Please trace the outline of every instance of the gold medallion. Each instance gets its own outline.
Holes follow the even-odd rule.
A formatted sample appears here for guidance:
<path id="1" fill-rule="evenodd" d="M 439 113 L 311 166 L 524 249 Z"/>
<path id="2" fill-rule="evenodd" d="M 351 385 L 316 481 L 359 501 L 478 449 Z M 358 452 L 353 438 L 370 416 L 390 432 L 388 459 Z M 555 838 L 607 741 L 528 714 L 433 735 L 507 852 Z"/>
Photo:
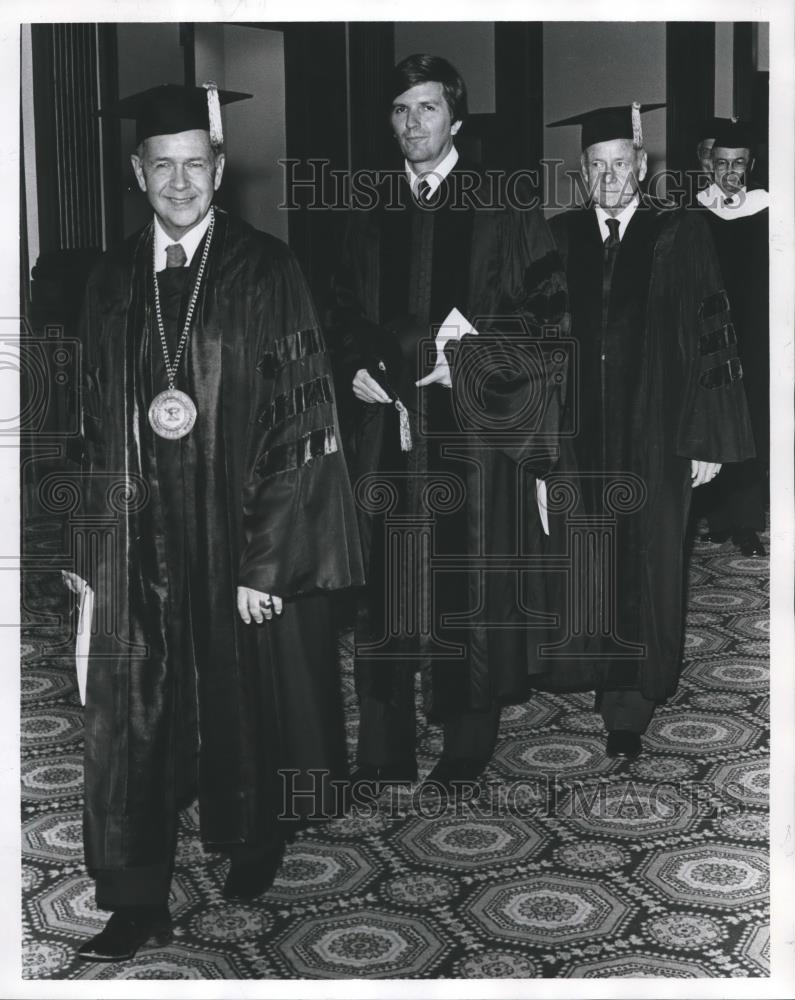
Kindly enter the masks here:
<path id="1" fill-rule="evenodd" d="M 185 393 L 176 389 L 170 388 L 156 395 L 151 404 L 148 413 L 149 422 L 156 434 L 164 438 L 172 440 L 179 439 L 187 435 L 194 426 L 197 414 L 196 406 L 190 397 Z"/>

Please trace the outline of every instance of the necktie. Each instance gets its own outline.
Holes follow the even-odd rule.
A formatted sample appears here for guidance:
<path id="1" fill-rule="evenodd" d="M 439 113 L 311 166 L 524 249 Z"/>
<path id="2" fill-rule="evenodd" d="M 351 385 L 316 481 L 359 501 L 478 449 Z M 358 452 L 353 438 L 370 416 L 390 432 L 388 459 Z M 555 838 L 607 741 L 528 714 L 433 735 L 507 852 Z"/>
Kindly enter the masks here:
<path id="1" fill-rule="evenodd" d="M 430 185 L 428 179 L 421 179 L 416 186 L 416 198 L 419 202 L 423 203 L 427 202 L 428 197 L 430 190 Z"/>
<path id="2" fill-rule="evenodd" d="M 610 295 L 613 273 L 620 243 L 619 236 L 619 221 L 614 218 L 606 218 L 606 224 L 610 232 L 604 243 L 604 256 L 602 290 L 602 328 L 606 328 Z"/>
<path id="3" fill-rule="evenodd" d="M 187 257 L 184 249 L 181 244 L 177 243 L 166 247 L 166 268 L 179 268 L 184 267 L 187 261 Z"/>

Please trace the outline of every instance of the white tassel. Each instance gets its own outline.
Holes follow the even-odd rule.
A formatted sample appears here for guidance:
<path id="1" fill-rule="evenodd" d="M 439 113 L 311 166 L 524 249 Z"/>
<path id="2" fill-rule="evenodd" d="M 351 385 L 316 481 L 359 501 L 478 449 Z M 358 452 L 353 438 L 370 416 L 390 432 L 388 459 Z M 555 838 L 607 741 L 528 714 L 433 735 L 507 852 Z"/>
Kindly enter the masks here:
<path id="1" fill-rule="evenodd" d="M 207 91 L 208 111 L 210 138 L 211 146 L 220 146 L 223 142 L 223 132 L 220 105 L 217 83 L 209 81 L 202 84 Z"/>
<path id="2" fill-rule="evenodd" d="M 409 420 L 408 411 L 402 402 L 399 399 L 394 402 L 399 414 L 399 425 L 401 450 L 405 452 L 412 450 L 413 444 Z"/>
<path id="3" fill-rule="evenodd" d="M 632 102 L 631 113 L 633 139 L 632 139 L 634 148 L 639 149 L 643 147 L 643 141 L 641 125 L 641 115 L 640 110 L 641 106 L 639 102 Z"/>

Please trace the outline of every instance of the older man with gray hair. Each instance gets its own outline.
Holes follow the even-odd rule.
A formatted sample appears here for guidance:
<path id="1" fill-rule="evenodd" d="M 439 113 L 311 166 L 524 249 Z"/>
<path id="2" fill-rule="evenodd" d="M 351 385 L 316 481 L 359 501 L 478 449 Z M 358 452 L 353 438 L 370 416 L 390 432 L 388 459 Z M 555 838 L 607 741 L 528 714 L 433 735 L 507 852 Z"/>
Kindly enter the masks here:
<path id="1" fill-rule="evenodd" d="M 286 246 L 212 205 L 225 169 L 219 104 L 247 96 L 168 84 L 128 98 L 103 113 L 137 120 L 134 174 L 154 213 L 148 225 L 101 259 L 88 284 L 82 320 L 83 371 L 84 483 L 82 516 L 113 522 L 112 545 L 77 544 L 69 585 L 94 596 L 94 617 L 85 696 L 85 852 L 99 907 L 113 912 L 103 931 L 79 949 L 80 958 L 96 961 L 126 960 L 151 939 L 165 944 L 172 934 L 168 902 L 180 809 L 198 796 L 202 842 L 231 857 L 222 895 L 250 899 L 267 889 L 279 865 L 286 817 L 333 808 L 314 772 L 344 779 L 346 760 L 335 638 L 326 592 L 362 582 L 352 495 L 340 446 L 332 384 L 321 331 L 299 266 Z M 126 503 L 109 507 L 112 483 L 122 484 Z"/>
<path id="2" fill-rule="evenodd" d="M 656 706 L 677 690 L 683 633 L 684 537 L 691 492 L 714 478 L 723 462 L 741 460 L 754 452 L 728 306 L 711 241 L 699 213 L 657 209 L 640 192 L 648 167 L 640 114 L 662 106 L 636 104 L 596 109 L 552 124 L 582 127 L 581 171 L 591 203 L 553 217 L 551 227 L 566 267 L 574 338 L 580 347 L 580 397 L 569 402 L 577 420 L 575 446 L 582 512 L 599 524 L 608 516 L 615 522 L 615 536 L 602 534 L 602 547 L 591 553 L 593 574 L 584 620 L 598 624 L 567 668 L 550 676 L 547 683 L 594 689 L 608 735 L 607 755 L 634 758 L 641 750 L 641 739 Z M 616 487 L 625 494 L 616 509 Z"/>

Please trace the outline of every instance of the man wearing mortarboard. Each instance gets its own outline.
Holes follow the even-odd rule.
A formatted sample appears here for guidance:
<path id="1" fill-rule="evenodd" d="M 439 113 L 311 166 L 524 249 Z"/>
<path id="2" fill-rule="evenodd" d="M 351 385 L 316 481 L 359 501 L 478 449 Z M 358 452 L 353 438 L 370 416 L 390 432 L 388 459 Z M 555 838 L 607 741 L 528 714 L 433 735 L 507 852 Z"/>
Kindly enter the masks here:
<path id="1" fill-rule="evenodd" d="M 699 213 L 654 208 L 639 192 L 648 167 L 641 126 L 641 105 L 600 109 L 551 124 L 582 127 L 581 174 L 589 188 L 590 205 L 554 216 L 550 224 L 566 266 L 574 338 L 580 347 L 579 398 L 571 400 L 579 487 L 584 511 L 596 526 L 614 525 L 616 546 L 595 552 L 590 604 L 580 610 L 585 621 L 602 625 L 586 632 L 584 654 L 550 677 L 548 683 L 594 689 L 607 732 L 607 754 L 631 758 L 641 752 L 641 739 L 656 706 L 675 693 L 680 671 L 683 631 L 685 527 L 692 489 L 712 480 L 723 462 L 744 460 L 754 451 L 728 303 L 709 234 Z"/>
<path id="2" fill-rule="evenodd" d="M 131 160 L 137 181 L 155 211 L 151 223 L 101 259 L 89 282 L 82 318 L 84 461 L 83 514 L 113 522 L 113 546 L 98 552 L 87 546 L 67 578 L 73 587 L 86 580 L 96 595 L 85 704 L 85 852 L 99 907 L 113 912 L 103 931 L 80 948 L 81 957 L 99 962 L 130 958 L 147 940 L 170 941 L 169 889 L 174 861 L 178 811 L 198 796 L 201 841 L 231 857 L 222 895 L 250 899 L 269 887 L 280 861 L 284 825 L 276 817 L 332 810 L 328 786 L 307 770 L 321 769 L 329 779 L 346 777 L 346 758 L 334 635 L 326 592 L 362 582 L 354 508 L 339 440 L 330 372 L 315 311 L 299 266 L 285 245 L 212 205 L 224 170 L 219 97 L 214 85 L 196 88 L 167 85 L 127 99 L 103 113 L 137 120 L 137 146 Z M 220 94 L 221 103 L 249 95 Z"/>
<path id="3" fill-rule="evenodd" d="M 712 149 L 715 139 L 716 130 L 720 119 L 713 117 L 709 117 L 701 123 L 699 130 L 699 140 L 696 147 L 696 155 L 701 171 L 698 177 L 698 189 L 702 190 L 710 185 L 713 179 L 712 156 Z"/>
<path id="4" fill-rule="evenodd" d="M 708 533 L 703 539 L 721 543 L 730 538 L 744 556 L 764 556 L 765 548 L 757 533 L 764 530 L 769 456 L 769 409 L 768 192 L 758 187 L 749 187 L 748 181 L 754 165 L 754 153 L 758 140 L 751 122 L 717 118 L 713 129 L 715 140 L 711 152 L 713 183 L 697 196 L 716 246 L 722 276 L 729 300 L 756 447 L 756 457 L 740 463 L 729 463 L 698 499 L 698 513 L 707 517 Z"/>

